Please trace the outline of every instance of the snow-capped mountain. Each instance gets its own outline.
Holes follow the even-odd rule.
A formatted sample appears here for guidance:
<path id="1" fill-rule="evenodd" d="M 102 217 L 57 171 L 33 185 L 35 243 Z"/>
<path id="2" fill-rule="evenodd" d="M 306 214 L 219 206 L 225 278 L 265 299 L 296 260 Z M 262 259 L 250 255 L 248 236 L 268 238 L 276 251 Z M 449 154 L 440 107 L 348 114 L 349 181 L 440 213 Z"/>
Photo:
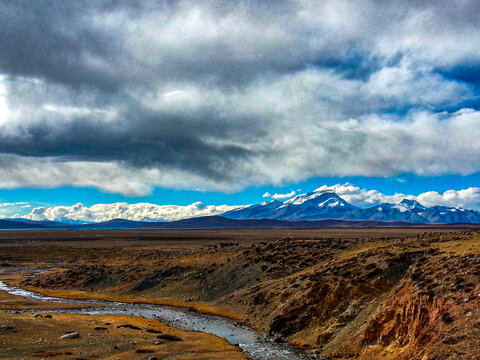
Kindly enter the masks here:
<path id="1" fill-rule="evenodd" d="M 366 208 L 361 208 L 351 205 L 334 192 L 329 191 L 325 192 L 315 192 L 298 195 L 291 199 L 282 202 L 277 200 L 256 204 L 243 208 L 226 212 L 222 216 L 229 218 L 242 220 L 251 219 L 269 219 L 294 221 L 303 220 L 338 219 L 345 220 L 403 221 L 417 223 L 480 223 L 480 212 L 475 210 L 469 210 L 457 207 L 436 206 L 432 207 L 425 207 L 415 200 L 405 199 L 395 204 L 385 203 Z"/>
<path id="2" fill-rule="evenodd" d="M 342 218 L 348 213 L 357 208 L 348 203 L 333 192 L 314 192 L 312 193 L 298 195 L 291 199 L 283 202 L 279 201 L 272 201 L 265 203 L 253 205 L 242 209 L 230 211 L 223 214 L 224 217 L 235 219 L 271 219 L 295 221 L 302 220 L 312 220 L 338 218 Z"/>
<path id="3" fill-rule="evenodd" d="M 276 200 L 265 202 L 258 204 L 251 205 L 240 209 L 236 209 L 234 214 L 232 211 L 230 211 L 224 214 L 232 213 L 231 219 L 265 219 L 270 218 L 272 211 L 281 206 L 283 202 Z"/>
<path id="4" fill-rule="evenodd" d="M 401 221 L 417 223 L 421 223 L 428 222 L 422 216 L 418 215 L 415 211 L 406 208 L 398 204 L 382 203 L 373 207 L 357 209 L 359 210 L 348 215 L 348 219 L 365 220 L 365 219 L 379 221 Z"/>
<path id="5" fill-rule="evenodd" d="M 408 199 L 404 199 L 394 205 L 397 208 L 401 211 L 404 211 L 411 210 L 415 212 L 420 211 L 422 211 L 426 209 L 425 207 L 415 200 Z"/>

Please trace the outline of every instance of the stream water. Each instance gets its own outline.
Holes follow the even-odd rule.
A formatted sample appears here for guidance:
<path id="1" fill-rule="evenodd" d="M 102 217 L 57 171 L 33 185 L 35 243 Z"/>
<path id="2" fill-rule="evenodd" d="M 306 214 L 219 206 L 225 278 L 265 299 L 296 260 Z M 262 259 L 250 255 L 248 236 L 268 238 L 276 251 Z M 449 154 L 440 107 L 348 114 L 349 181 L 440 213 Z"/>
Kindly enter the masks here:
<path id="1" fill-rule="evenodd" d="M 158 320 L 174 327 L 192 331 L 199 331 L 213 334 L 225 338 L 229 343 L 237 345 L 252 359 L 264 360 L 291 360 L 310 359 L 305 353 L 287 344 L 280 344 L 274 343 L 260 333 L 225 317 L 202 314 L 182 308 L 138 303 L 127 303 L 92 300 L 76 300 L 45 296 L 39 293 L 31 292 L 21 288 L 10 286 L 4 282 L 0 281 L 0 289 L 11 294 L 39 301 L 85 304 L 93 306 L 64 310 L 55 310 L 59 312 L 92 314 L 91 315 L 114 314 L 134 315 Z"/>

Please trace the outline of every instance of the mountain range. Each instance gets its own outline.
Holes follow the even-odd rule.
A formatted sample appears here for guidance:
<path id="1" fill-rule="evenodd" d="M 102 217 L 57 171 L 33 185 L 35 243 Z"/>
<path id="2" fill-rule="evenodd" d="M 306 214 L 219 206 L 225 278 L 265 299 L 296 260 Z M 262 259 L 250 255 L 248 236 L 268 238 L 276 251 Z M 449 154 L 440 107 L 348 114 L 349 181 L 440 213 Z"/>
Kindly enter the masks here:
<path id="1" fill-rule="evenodd" d="M 282 202 L 277 200 L 251 205 L 247 207 L 226 212 L 222 216 L 232 219 L 242 220 L 249 219 L 269 219 L 293 221 L 307 221 L 327 219 L 348 220 L 363 220 L 418 223 L 480 223 L 480 211 L 463 209 L 459 207 L 436 206 L 426 207 L 414 200 L 404 199 L 395 204 L 385 203 L 365 208 L 357 207 L 347 202 L 334 192 L 324 191 L 298 195 L 291 199 Z"/>
<path id="2" fill-rule="evenodd" d="M 105 222 L 83 223 L 68 221 L 37 221 L 26 219 L 0 219 L 0 229 L 21 229 L 25 230 L 44 229 L 207 229 L 238 228 L 306 228 L 357 227 L 404 226 L 410 226 L 428 224 L 480 224 L 480 211 L 463 209 L 459 207 L 436 206 L 426 207 L 414 200 L 404 199 L 395 204 L 383 203 L 373 206 L 364 208 L 355 206 L 342 199 L 338 194 L 328 191 L 302 194 L 285 201 L 274 200 L 231 210 L 220 215 L 190 218 L 168 222 L 160 221 L 135 221 L 123 219 L 113 219 Z"/>

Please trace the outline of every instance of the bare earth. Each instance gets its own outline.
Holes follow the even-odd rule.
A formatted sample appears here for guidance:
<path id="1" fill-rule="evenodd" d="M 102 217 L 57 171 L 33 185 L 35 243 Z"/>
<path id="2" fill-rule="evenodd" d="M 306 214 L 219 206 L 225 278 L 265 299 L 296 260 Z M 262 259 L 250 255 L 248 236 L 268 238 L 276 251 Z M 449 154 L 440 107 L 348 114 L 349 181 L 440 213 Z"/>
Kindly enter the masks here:
<path id="1" fill-rule="evenodd" d="M 303 230 L 147 231 L 135 230 L 4 232 L 0 233 L 0 266 L 49 267 L 52 271 L 33 278 L 13 278 L 9 280 L 25 287 L 57 296 L 138 301 L 194 307 L 199 311 L 219 314 L 239 319 L 277 338 L 312 350 L 313 354 L 331 359 L 410 359 L 415 360 L 480 359 L 480 233 L 451 227 L 444 229 L 412 228 Z M 57 339 L 68 328 L 82 329 L 82 337 L 66 344 L 81 347 L 95 342 L 94 350 L 102 359 L 115 354 L 112 345 L 126 336 L 121 359 L 148 358 L 147 353 L 138 358 L 137 348 L 154 347 L 159 358 L 182 354 L 194 344 L 205 357 L 190 358 L 233 359 L 243 357 L 237 348 L 212 335 L 181 332 L 157 323 L 164 331 L 177 333 L 186 341 L 173 344 L 152 345 L 156 338 L 141 331 L 120 331 L 113 325 L 105 332 L 91 330 L 100 323 L 145 322 L 141 319 L 109 319 L 75 315 L 55 315 L 53 319 L 33 318 L 31 313 L 14 314 L 0 311 L 0 324 L 13 324 L 18 333 L 0 330 L 0 358 L 35 358 L 35 351 L 73 352 Z M 2 296 L 0 308 L 27 307 L 19 299 L 11 300 Z M 57 341 L 40 348 L 33 343 L 40 337 Z M 28 333 L 33 324 L 38 324 L 38 332 Z M 55 358 L 72 358 L 72 355 L 57 354 Z M 205 336 L 201 342 L 197 336 Z"/>

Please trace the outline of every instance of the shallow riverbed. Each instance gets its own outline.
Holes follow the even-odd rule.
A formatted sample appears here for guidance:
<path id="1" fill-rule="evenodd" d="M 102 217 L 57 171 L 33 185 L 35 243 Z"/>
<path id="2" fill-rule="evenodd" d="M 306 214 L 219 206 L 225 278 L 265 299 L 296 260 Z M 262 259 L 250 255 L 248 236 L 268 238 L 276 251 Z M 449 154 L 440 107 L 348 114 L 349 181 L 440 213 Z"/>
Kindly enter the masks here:
<path id="1" fill-rule="evenodd" d="M 182 308 L 138 303 L 126 303 L 92 300 L 81 300 L 67 299 L 45 296 L 41 294 L 25 290 L 21 288 L 10 286 L 4 282 L 0 281 L 0 289 L 11 294 L 38 301 L 72 303 L 96 305 L 93 307 L 63 310 L 56 312 L 75 313 L 82 313 L 94 315 L 113 314 L 134 315 L 158 320 L 175 327 L 187 330 L 210 333 L 225 338 L 229 343 L 237 345 L 252 359 L 277 360 L 281 359 L 296 360 L 309 358 L 300 350 L 286 344 L 275 344 L 258 332 L 250 328 L 237 323 L 233 320 L 219 316 L 205 315 Z"/>

